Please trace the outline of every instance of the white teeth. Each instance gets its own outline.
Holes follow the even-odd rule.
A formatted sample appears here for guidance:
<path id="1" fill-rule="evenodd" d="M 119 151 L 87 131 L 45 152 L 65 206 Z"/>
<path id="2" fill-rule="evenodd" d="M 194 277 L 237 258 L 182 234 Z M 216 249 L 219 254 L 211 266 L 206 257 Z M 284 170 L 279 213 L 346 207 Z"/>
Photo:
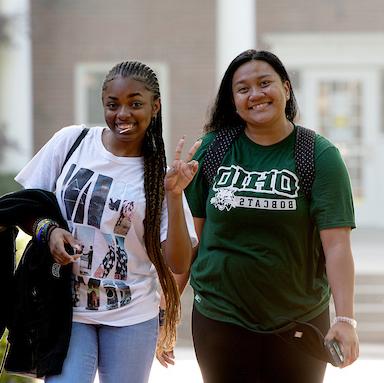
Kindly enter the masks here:
<path id="1" fill-rule="evenodd" d="M 261 109 L 268 105 L 268 103 L 263 103 L 261 104 L 254 105 L 250 108 L 256 110 L 258 109 Z"/>
<path id="2" fill-rule="evenodd" d="M 128 123 L 130 124 L 123 124 L 119 125 L 120 130 L 122 128 L 123 128 L 119 133 L 121 134 L 126 132 L 130 130 L 134 127 L 134 124 L 132 123 Z"/>
<path id="3" fill-rule="evenodd" d="M 255 105 L 251 108 L 255 109 L 259 109 L 263 108 L 267 105 L 269 105 L 265 102 L 262 104 Z"/>

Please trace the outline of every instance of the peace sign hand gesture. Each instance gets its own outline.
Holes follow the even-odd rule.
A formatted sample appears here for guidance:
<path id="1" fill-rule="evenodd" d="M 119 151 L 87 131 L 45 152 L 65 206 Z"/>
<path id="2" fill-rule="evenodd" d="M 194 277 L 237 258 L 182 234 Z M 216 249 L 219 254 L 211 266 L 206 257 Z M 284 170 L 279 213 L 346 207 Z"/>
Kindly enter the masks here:
<path id="1" fill-rule="evenodd" d="M 195 175 L 198 169 L 198 162 L 191 159 L 201 144 L 201 140 L 196 141 L 193 145 L 189 150 L 186 157 L 185 161 L 181 159 L 181 154 L 184 146 L 185 140 L 184 135 L 179 141 L 176 147 L 174 160 L 173 160 L 171 168 L 167 171 L 164 182 L 166 192 L 171 193 L 175 195 L 180 195 L 183 191 L 189 184 Z"/>

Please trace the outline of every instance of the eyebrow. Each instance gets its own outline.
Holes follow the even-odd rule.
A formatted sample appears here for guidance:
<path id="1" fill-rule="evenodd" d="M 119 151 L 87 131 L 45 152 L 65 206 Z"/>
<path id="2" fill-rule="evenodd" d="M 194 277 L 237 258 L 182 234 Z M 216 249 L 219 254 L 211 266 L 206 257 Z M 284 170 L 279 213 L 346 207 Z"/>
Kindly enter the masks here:
<path id="1" fill-rule="evenodd" d="M 134 92 L 136 93 L 131 93 L 127 95 L 127 98 L 132 98 L 138 96 L 143 97 L 143 94 L 139 92 Z M 113 100 L 118 100 L 118 97 L 110 96 L 109 96 L 106 98 Z"/>
<path id="2" fill-rule="evenodd" d="M 272 73 L 267 73 L 256 77 L 259 81 L 265 78 L 272 76 Z M 236 85 L 246 82 L 247 80 L 243 78 L 239 78 L 241 79 L 232 85 Z"/>
<path id="3" fill-rule="evenodd" d="M 139 96 L 143 97 L 143 94 L 139 92 L 134 92 L 136 93 L 132 93 L 127 96 L 127 98 L 131 98 L 134 97 Z"/>

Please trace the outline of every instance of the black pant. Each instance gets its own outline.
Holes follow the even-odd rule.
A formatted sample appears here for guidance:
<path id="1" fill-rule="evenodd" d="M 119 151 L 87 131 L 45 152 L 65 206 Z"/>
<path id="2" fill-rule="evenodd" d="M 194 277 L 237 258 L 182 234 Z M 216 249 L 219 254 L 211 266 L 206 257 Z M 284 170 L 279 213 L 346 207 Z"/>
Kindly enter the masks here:
<path id="1" fill-rule="evenodd" d="M 198 312 L 194 306 L 192 316 L 192 333 L 196 356 L 202 373 L 204 383 L 319 383 L 323 382 L 326 367 L 326 363 L 307 354 L 273 334 L 262 334 L 253 332 L 239 326 L 209 319 Z M 329 327 L 329 312 L 327 308 L 321 315 L 309 322 L 315 325 L 325 334 Z"/>

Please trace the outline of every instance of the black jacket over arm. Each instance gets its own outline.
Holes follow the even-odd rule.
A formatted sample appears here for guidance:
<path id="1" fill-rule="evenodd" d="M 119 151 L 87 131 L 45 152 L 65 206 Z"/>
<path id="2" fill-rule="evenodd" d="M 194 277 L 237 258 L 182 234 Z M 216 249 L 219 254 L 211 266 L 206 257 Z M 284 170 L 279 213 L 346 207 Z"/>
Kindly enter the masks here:
<path id="1" fill-rule="evenodd" d="M 0 232 L 0 260 L 3 273 L 1 280 L 1 301 L 6 305 L 0 316 L 0 330 L 2 335 L 6 326 L 9 332 L 8 339 L 10 346 L 5 366 L 8 372 L 23 373 L 41 377 L 60 373 L 67 351 L 70 337 L 72 318 L 71 265 L 60 266 L 54 262 L 47 245 L 42 245 L 33 240 L 29 242 L 15 272 L 15 240 L 17 233 L 17 227 L 32 221 L 39 217 L 51 218 L 59 223 L 62 228 L 68 229 L 65 221 L 62 216 L 54 194 L 40 189 L 28 189 L 0 196 L 0 226 L 5 226 L 6 230 Z"/>

